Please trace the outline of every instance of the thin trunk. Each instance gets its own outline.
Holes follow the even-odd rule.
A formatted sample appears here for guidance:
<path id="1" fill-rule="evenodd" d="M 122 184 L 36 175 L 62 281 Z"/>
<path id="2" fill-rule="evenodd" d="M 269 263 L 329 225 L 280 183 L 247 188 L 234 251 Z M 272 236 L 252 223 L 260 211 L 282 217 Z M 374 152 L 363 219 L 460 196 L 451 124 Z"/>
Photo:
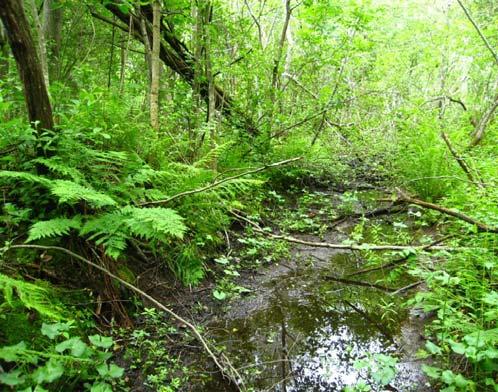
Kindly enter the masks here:
<path id="1" fill-rule="evenodd" d="M 159 98 L 160 64 L 160 60 L 159 56 L 160 50 L 161 8 L 160 2 L 156 0 L 152 4 L 153 10 L 152 41 L 151 64 L 151 76 L 150 99 L 150 116 L 152 129 L 159 130 Z"/>
<path id="2" fill-rule="evenodd" d="M 113 66 L 113 62 L 115 43 L 115 31 L 116 27 L 114 25 L 112 28 L 111 42 L 110 53 L 108 71 L 108 73 L 107 88 L 109 89 L 111 86 L 111 82 Z"/>
<path id="3" fill-rule="evenodd" d="M 489 123 L 492 119 L 495 112 L 498 107 L 498 95 L 497 95 L 494 102 L 488 110 L 484 113 L 475 130 L 472 135 L 473 137 L 469 147 L 473 147 L 480 143 L 480 142 L 484 136 L 487 127 Z"/>
<path id="4" fill-rule="evenodd" d="M 53 129 L 54 124 L 52 114 L 52 110 L 42 70 L 31 33 L 29 23 L 24 12 L 23 4 L 22 0 L 0 0 L 0 17 L 6 29 L 9 41 L 19 72 L 22 83 L 23 81 L 25 99 L 28 111 L 29 120 L 37 130 L 48 129 Z"/>
<path id="5" fill-rule="evenodd" d="M 205 56 L 206 78 L 208 85 L 208 105 L 207 120 L 210 125 L 210 145 L 211 149 L 214 149 L 216 145 L 216 129 L 215 116 L 216 108 L 215 87 L 211 61 L 212 57 L 211 36 L 210 26 L 212 19 L 212 5 L 210 1 L 208 1 L 205 7 L 205 24 L 204 22 L 205 29 L 204 33 L 205 41 Z M 217 163 L 214 155 L 211 164 L 213 169 L 216 169 Z"/>
<path id="6" fill-rule="evenodd" d="M 35 0 L 31 0 L 32 15 L 35 27 L 37 37 L 38 45 L 38 55 L 46 87 L 48 88 L 49 84 L 48 62 L 47 59 L 47 47 L 45 37 L 43 31 L 42 23 L 39 16 Z M 45 13 L 47 7 L 44 5 L 42 12 Z"/>
<path id="7" fill-rule="evenodd" d="M 50 35 L 50 46 L 51 50 L 50 53 L 52 74 L 55 79 L 60 79 L 61 73 L 61 57 L 62 37 L 62 33 L 64 13 L 64 7 L 59 2 L 60 0 L 55 1 L 57 2 L 52 2 L 53 5 L 52 12 L 51 28 Z"/>
<path id="8" fill-rule="evenodd" d="M 120 94 L 122 94 L 124 90 L 125 78 L 126 70 L 126 66 L 130 43 L 131 39 L 132 31 L 132 19 L 130 15 L 129 22 L 127 39 L 126 48 L 122 47 L 121 54 L 121 60 L 120 81 L 119 90 Z"/>

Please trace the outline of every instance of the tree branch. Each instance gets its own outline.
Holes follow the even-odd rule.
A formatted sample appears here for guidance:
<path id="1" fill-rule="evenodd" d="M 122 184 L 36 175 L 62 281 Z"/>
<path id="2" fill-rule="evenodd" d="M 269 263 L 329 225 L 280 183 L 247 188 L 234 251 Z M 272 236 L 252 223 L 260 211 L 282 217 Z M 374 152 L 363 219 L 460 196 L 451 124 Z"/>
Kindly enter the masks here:
<path id="1" fill-rule="evenodd" d="M 186 196 L 190 195 L 204 192 L 214 188 L 222 184 L 239 178 L 250 174 L 254 174 L 265 170 L 271 168 L 284 165 L 293 162 L 300 160 L 303 157 L 296 157 L 267 165 L 254 169 L 217 181 L 205 186 L 195 189 L 179 193 L 170 197 L 166 199 L 139 203 L 140 206 L 153 205 L 162 204 L 166 204 L 180 197 Z"/>
<path id="2" fill-rule="evenodd" d="M 398 200 L 404 201 L 408 203 L 418 205 L 424 208 L 434 210 L 459 219 L 476 226 L 479 232 L 485 232 L 498 233 L 498 227 L 492 227 L 469 216 L 460 212 L 452 210 L 442 206 L 421 200 L 411 197 L 399 189 L 398 190 Z"/>

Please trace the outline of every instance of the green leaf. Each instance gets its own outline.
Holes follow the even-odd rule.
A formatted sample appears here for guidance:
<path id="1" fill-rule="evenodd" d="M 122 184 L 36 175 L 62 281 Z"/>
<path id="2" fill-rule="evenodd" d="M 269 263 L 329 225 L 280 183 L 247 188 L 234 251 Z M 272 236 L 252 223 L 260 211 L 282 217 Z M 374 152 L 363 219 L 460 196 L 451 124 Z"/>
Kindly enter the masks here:
<path id="1" fill-rule="evenodd" d="M 432 354 L 440 355 L 442 352 L 441 348 L 436 345 L 430 341 L 427 341 L 425 345 L 426 349 Z"/>
<path id="2" fill-rule="evenodd" d="M 53 340 L 54 339 L 59 336 L 64 332 L 69 330 L 71 328 L 69 324 L 65 323 L 59 323 L 49 324 L 43 323 L 41 329 L 41 333 L 46 336 Z"/>
<path id="3" fill-rule="evenodd" d="M 124 369 L 114 364 L 107 365 L 105 362 L 97 367 L 98 372 L 101 377 L 120 378 L 124 373 Z"/>
<path id="4" fill-rule="evenodd" d="M 54 180 L 50 187 L 51 193 L 59 198 L 59 203 L 67 203 L 72 205 L 82 200 L 86 201 L 92 206 L 97 208 L 116 205 L 116 203 L 110 196 L 68 180 Z"/>
<path id="5" fill-rule="evenodd" d="M 213 290 L 213 296 L 218 300 L 222 300 L 226 299 L 227 295 L 226 292 L 217 290 Z"/>
<path id="6" fill-rule="evenodd" d="M 0 348 L 0 359 L 1 359 L 7 362 L 12 362 L 16 361 L 20 358 L 20 354 L 26 350 L 26 345 L 24 341 L 21 341 L 21 342 L 15 345 L 9 346 L 5 346 Z"/>
<path id="7" fill-rule="evenodd" d="M 51 358 L 44 366 L 40 367 L 33 373 L 32 377 L 39 385 L 45 382 L 50 383 L 60 378 L 64 373 L 64 368 L 63 364 L 56 359 Z"/>
<path id="8" fill-rule="evenodd" d="M 21 370 L 15 370 L 10 372 L 0 373 L 0 383 L 2 383 L 11 386 L 16 386 L 24 384 L 26 378 L 25 376 L 21 374 Z"/>
<path id="9" fill-rule="evenodd" d="M 422 368 L 423 372 L 429 377 L 431 378 L 438 379 L 439 378 L 441 373 L 441 369 L 436 367 L 432 367 L 427 365 L 423 365 Z"/>
<path id="10" fill-rule="evenodd" d="M 95 382 L 91 387 L 90 392 L 113 392 L 112 389 L 111 385 L 108 384 L 104 382 Z"/>
<path id="11" fill-rule="evenodd" d="M 55 349 L 58 353 L 62 353 L 67 350 L 71 350 L 71 354 L 75 357 L 80 358 L 84 355 L 88 347 L 79 337 L 74 337 L 58 344 Z"/>
<path id="12" fill-rule="evenodd" d="M 90 341 L 94 346 L 106 349 L 110 348 L 113 344 L 113 340 L 112 337 L 108 337 L 99 335 L 93 335 L 88 337 Z"/>

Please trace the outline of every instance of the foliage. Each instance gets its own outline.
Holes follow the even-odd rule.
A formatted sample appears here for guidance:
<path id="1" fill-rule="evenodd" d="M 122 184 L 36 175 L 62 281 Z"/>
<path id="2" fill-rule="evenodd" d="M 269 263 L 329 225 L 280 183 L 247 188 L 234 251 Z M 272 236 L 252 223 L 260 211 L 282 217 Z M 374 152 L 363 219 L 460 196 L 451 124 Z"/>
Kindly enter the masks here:
<path id="1" fill-rule="evenodd" d="M 0 383 L 17 389 L 21 388 L 26 391 L 45 391 L 47 386 L 51 390 L 65 390 L 72 383 L 84 383 L 85 390 L 96 391 L 112 391 L 115 380 L 122 377 L 124 369 L 109 361 L 111 354 L 110 350 L 114 344 L 112 338 L 99 335 L 88 336 L 89 344 L 77 336 L 73 336 L 68 332 L 73 328 L 71 323 L 42 324 L 41 333 L 50 339 L 42 352 L 29 348 L 24 340 L 13 346 L 5 346 L 0 348 L 0 359 L 9 365 L 10 370 L 0 374 Z"/>

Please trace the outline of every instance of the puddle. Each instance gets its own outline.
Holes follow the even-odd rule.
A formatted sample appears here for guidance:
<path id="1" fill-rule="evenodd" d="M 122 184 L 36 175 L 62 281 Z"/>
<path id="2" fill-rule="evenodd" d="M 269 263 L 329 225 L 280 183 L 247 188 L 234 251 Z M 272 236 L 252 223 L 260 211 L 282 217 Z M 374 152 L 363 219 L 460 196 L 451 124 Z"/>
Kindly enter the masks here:
<path id="1" fill-rule="evenodd" d="M 262 283 L 254 296 L 235 301 L 222 321 L 216 322 L 209 327 L 211 335 L 219 345 L 223 345 L 227 354 L 243 372 L 246 382 L 256 391 L 341 391 L 347 386 L 351 386 L 362 380 L 371 385 L 372 391 L 390 390 L 405 391 L 428 391 L 418 363 L 412 358 L 414 341 L 417 332 L 411 324 L 407 312 L 395 310 L 398 300 L 378 290 L 329 282 L 324 278 L 328 274 L 348 271 L 356 261 L 351 254 L 303 248 L 293 256 L 317 252 L 321 255 L 318 260 L 304 268 L 298 268 L 299 262 L 287 268 L 287 272 Z M 368 370 L 356 368 L 355 362 L 378 354 L 397 356 L 397 375 L 386 390 L 376 387 Z M 203 391 L 229 391 L 223 384 L 214 381 L 203 387 Z M 391 304 L 383 309 L 380 304 Z"/>

